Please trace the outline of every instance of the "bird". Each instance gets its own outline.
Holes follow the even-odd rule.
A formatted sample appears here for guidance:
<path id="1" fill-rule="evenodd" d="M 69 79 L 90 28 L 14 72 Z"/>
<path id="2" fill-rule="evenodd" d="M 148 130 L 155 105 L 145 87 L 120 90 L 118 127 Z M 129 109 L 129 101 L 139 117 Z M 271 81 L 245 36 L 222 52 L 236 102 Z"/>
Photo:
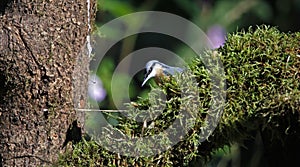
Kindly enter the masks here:
<path id="1" fill-rule="evenodd" d="M 146 63 L 146 73 L 144 79 L 144 80 L 141 86 L 143 87 L 148 80 L 154 77 L 155 81 L 158 85 L 162 84 L 164 78 L 168 77 L 173 76 L 177 73 L 181 73 L 185 70 L 184 69 L 179 67 L 175 67 L 169 66 L 165 64 L 160 62 L 157 60 L 151 60 Z"/>

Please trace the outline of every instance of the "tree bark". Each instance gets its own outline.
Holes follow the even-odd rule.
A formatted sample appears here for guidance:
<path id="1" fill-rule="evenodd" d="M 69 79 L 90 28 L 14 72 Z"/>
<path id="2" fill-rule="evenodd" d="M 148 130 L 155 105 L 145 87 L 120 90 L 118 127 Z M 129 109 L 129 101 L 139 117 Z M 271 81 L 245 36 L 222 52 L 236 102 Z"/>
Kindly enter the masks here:
<path id="1" fill-rule="evenodd" d="M 7 5 L 0 18 L 0 134 L 0 166 L 36 166 L 51 165 L 64 150 L 63 145 L 66 139 L 66 132 L 76 120 L 76 112 L 73 107 L 84 107 L 77 102 L 85 100 L 88 74 L 88 59 L 86 49 L 86 38 L 89 32 L 87 10 L 87 1 L 83 0 L 51 0 L 47 1 L 35 0 L 16 0 Z M 91 17 L 95 15 L 95 3 L 93 0 L 90 7 Z"/>

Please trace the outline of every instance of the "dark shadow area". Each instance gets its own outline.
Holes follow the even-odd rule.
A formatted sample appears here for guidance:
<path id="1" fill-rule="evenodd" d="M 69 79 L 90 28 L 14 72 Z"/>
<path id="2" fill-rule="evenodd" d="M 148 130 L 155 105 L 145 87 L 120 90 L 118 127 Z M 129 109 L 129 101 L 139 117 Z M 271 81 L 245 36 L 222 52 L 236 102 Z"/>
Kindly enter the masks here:
<path id="1" fill-rule="evenodd" d="M 5 11 L 5 10 L 9 5 L 9 3 L 13 0 L 2 0 L 0 4 L 0 14 L 3 15 Z"/>
<path id="2" fill-rule="evenodd" d="M 6 94 L 7 90 L 7 89 L 5 85 L 6 79 L 4 75 L 2 74 L 0 74 L 0 104 L 4 103 L 3 102 L 3 98 L 2 97 Z"/>

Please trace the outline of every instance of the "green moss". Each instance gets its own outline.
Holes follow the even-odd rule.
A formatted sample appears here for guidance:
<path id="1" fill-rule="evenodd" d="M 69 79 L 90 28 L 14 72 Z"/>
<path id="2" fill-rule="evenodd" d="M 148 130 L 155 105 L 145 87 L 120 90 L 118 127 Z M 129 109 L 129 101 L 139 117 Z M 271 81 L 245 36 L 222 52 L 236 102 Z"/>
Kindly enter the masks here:
<path id="1" fill-rule="evenodd" d="M 270 28 L 266 26 L 256 28 L 255 32 L 251 27 L 248 32 L 241 32 L 229 36 L 225 46 L 219 49 L 222 54 L 221 59 L 224 65 L 228 89 L 227 90 L 227 103 L 221 125 L 231 125 L 237 122 L 248 128 L 253 125 L 253 129 L 257 128 L 257 124 L 248 124 L 248 121 L 253 121 L 252 119 L 259 121 L 265 121 L 271 122 L 274 117 L 279 117 L 299 111 L 299 100 L 300 94 L 299 75 L 300 59 L 297 55 L 300 40 L 299 33 L 293 34 L 287 34 L 281 33 L 275 28 Z M 267 127 L 267 122 L 263 124 Z"/>
<path id="2" fill-rule="evenodd" d="M 189 65 L 193 75 L 182 74 L 180 80 L 186 82 L 184 90 L 192 90 L 196 92 L 191 94 L 192 100 L 197 100 L 198 110 L 194 111 L 192 102 L 187 104 L 180 91 L 178 81 L 172 80 L 161 86 L 167 97 L 166 105 L 159 100 L 158 93 L 154 93 L 149 99 L 142 99 L 137 103 L 139 107 L 131 107 L 133 117 L 137 117 L 141 110 L 147 108 L 164 107 L 164 112 L 155 119 L 153 128 L 145 128 L 143 124 L 132 119 L 120 118 L 121 125 L 117 127 L 119 132 L 130 137 L 152 136 L 168 128 L 179 115 L 180 106 L 186 111 L 190 111 L 191 115 L 196 118 L 192 129 L 188 131 L 188 135 L 182 137 L 181 141 L 171 148 L 154 156 L 142 157 L 131 157 L 121 156 L 106 150 L 94 142 L 83 142 L 75 146 L 75 150 L 60 157 L 59 164 L 65 166 L 83 166 L 87 164 L 97 166 L 185 166 L 195 158 L 206 159 L 216 150 L 223 148 L 227 145 L 235 142 L 239 142 L 252 137 L 252 132 L 256 130 L 271 132 L 273 139 L 282 139 L 282 135 L 286 135 L 291 129 L 295 130 L 299 129 L 300 93 L 300 75 L 299 71 L 300 65 L 299 49 L 300 33 L 281 33 L 277 29 L 266 26 L 262 26 L 254 28 L 249 28 L 248 32 L 243 31 L 233 34 L 229 34 L 225 45 L 216 51 L 209 51 L 202 57 L 210 57 L 209 61 L 205 65 L 200 58 L 195 58 Z M 212 98 L 214 85 L 212 79 L 216 82 L 221 82 L 223 75 L 217 75 L 219 67 L 209 71 L 205 69 L 210 66 L 210 61 L 216 61 L 221 60 L 224 68 L 227 87 L 226 92 L 226 101 L 222 115 L 217 127 L 209 138 L 203 142 L 199 141 L 205 122 L 210 106 L 213 105 Z M 168 138 L 162 135 L 155 148 L 163 148 L 165 143 L 169 142 Z M 185 78 L 195 76 L 199 86 L 197 88 Z M 134 143 L 126 142 L 120 142 L 114 147 L 125 148 Z M 140 142 L 138 148 L 147 148 L 151 143 Z M 110 133 L 109 129 L 102 132 Z M 101 139 L 108 143 L 112 141 Z M 218 89 L 222 94 L 222 87 Z M 156 101 L 155 105 L 148 105 Z M 151 149 L 146 152 L 156 151 Z"/>

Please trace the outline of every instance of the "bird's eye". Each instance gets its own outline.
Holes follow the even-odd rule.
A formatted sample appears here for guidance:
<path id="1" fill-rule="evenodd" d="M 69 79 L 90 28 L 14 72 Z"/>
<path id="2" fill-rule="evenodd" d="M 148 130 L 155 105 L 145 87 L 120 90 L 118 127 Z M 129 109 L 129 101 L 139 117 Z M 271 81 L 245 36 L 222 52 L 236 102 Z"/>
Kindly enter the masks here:
<path id="1" fill-rule="evenodd" d="M 149 71 L 152 71 L 153 69 L 153 67 L 150 67 Z"/>

